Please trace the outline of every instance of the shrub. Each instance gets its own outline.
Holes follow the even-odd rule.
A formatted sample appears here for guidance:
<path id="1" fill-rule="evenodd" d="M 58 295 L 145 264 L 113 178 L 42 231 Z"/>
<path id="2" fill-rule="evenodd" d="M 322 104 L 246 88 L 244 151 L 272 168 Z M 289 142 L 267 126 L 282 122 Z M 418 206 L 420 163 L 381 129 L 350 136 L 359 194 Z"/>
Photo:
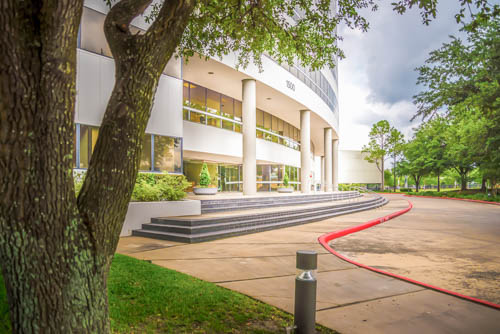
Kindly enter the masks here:
<path id="1" fill-rule="evenodd" d="M 400 192 L 412 192 L 412 189 L 410 188 L 400 188 L 400 190 L 399 188 Z"/>
<path id="2" fill-rule="evenodd" d="M 157 174 L 153 173 L 140 173 L 137 178 L 135 187 L 133 191 L 131 201 L 171 201 L 180 200 L 184 198 L 186 194 L 186 190 L 191 184 L 186 179 L 184 175 Z"/>
<path id="3" fill-rule="evenodd" d="M 288 187 L 289 185 L 289 179 L 288 174 L 289 173 L 285 172 L 283 180 L 283 183 L 284 187 Z"/>
<path id="4" fill-rule="evenodd" d="M 200 180 L 199 182 L 200 186 L 205 188 L 211 185 L 211 179 L 207 164 L 205 163 L 204 162 L 200 173 Z"/>

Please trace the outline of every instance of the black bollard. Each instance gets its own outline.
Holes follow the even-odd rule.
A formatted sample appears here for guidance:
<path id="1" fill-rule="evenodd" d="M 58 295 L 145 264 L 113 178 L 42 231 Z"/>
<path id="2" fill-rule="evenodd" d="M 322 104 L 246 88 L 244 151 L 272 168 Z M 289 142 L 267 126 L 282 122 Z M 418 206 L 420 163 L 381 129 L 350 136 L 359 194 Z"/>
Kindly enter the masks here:
<path id="1" fill-rule="evenodd" d="M 296 264 L 297 269 L 304 270 L 296 277 L 295 284 L 295 297 L 294 320 L 295 333 L 300 334 L 310 334 L 315 333 L 316 294 L 317 286 L 317 281 L 312 271 L 317 269 L 317 253 L 314 251 L 306 251 L 297 251 Z"/>

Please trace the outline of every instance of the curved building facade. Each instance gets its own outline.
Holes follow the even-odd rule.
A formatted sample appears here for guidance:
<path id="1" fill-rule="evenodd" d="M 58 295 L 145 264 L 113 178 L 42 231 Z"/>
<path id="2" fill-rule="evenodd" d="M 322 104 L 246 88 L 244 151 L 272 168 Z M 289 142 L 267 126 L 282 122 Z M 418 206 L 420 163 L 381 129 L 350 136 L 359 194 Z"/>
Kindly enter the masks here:
<path id="1" fill-rule="evenodd" d="M 236 55 L 232 54 L 220 59 L 203 59 L 195 56 L 187 61 L 172 58 L 160 80 L 151 116 L 146 131 L 140 170 L 152 172 L 182 173 L 195 184 L 203 163 L 207 163 L 213 182 L 222 191 L 243 191 L 246 195 L 261 191 L 272 191 L 281 185 L 285 171 L 289 175 L 290 183 L 298 190 L 308 193 L 311 189 L 331 191 L 337 188 L 339 122 L 337 70 L 325 69 L 313 71 L 297 66 L 280 65 L 267 56 L 263 57 L 261 70 L 251 64 L 245 69 L 237 67 Z M 74 164 L 77 169 L 86 169 L 99 132 L 99 128 L 114 82 L 114 65 L 102 28 L 107 8 L 101 0 L 85 1 L 78 42 L 77 59 L 77 87 L 75 153 Z M 132 22 L 138 31 L 148 27 L 140 18 Z"/>

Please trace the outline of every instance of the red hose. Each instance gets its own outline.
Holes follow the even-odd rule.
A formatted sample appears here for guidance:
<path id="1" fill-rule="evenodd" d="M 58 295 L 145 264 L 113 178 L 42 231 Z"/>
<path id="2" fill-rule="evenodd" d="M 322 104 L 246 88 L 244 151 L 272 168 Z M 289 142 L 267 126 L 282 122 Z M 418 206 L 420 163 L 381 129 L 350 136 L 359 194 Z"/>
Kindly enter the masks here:
<path id="1" fill-rule="evenodd" d="M 327 233 L 318 238 L 319 243 L 329 252 L 343 260 L 362 268 L 388 276 L 392 277 L 421 286 L 467 300 L 484 305 L 497 309 L 500 309 L 500 305 L 490 302 L 451 291 L 424 283 L 402 276 L 374 268 L 351 260 L 335 251 L 329 244 L 330 241 L 371 227 L 382 223 L 399 216 L 409 211 L 413 208 L 413 204 L 408 200 L 409 206 L 402 210 L 395 212 L 383 217 L 377 218 L 366 223 L 350 228 L 339 231 Z"/>

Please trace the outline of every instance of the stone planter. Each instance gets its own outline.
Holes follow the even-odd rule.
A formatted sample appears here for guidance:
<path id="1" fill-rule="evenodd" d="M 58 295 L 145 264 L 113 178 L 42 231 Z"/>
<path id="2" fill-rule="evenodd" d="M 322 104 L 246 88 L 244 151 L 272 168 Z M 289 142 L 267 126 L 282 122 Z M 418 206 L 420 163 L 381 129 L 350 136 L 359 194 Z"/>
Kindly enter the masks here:
<path id="1" fill-rule="evenodd" d="M 292 187 L 280 187 L 276 190 L 280 193 L 292 193 L 294 192 L 294 188 Z"/>
<path id="2" fill-rule="evenodd" d="M 214 195 L 216 194 L 218 189 L 214 187 L 194 187 L 193 190 L 194 194 L 199 195 Z"/>

